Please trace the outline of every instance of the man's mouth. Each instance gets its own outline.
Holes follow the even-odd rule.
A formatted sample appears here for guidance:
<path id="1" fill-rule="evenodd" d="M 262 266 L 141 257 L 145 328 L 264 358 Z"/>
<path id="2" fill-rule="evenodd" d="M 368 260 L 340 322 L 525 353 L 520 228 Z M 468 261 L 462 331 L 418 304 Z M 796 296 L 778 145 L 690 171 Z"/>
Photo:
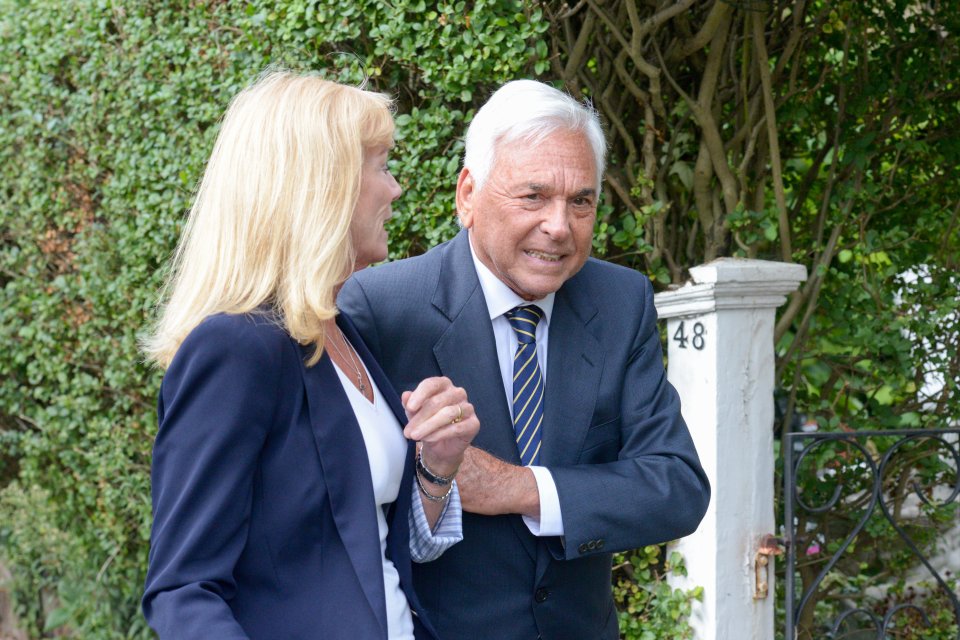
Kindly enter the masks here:
<path id="1" fill-rule="evenodd" d="M 550 262 L 557 262 L 561 260 L 563 256 L 559 254 L 547 253 L 539 251 L 533 250 L 524 250 L 524 253 L 529 256 L 538 259 Z"/>

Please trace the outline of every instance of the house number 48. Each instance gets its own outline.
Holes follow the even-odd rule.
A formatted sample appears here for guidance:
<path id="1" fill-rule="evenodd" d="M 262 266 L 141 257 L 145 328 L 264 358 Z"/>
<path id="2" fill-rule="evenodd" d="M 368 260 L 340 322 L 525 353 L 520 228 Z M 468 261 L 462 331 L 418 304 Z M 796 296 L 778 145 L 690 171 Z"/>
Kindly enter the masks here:
<path id="1" fill-rule="evenodd" d="M 687 343 L 690 342 L 695 350 L 703 350 L 705 346 L 705 335 L 706 333 L 704 325 L 700 322 L 693 323 L 692 334 L 689 335 L 686 333 L 685 322 L 681 321 L 677 329 L 674 334 L 672 339 L 679 343 L 679 348 L 687 349 Z"/>

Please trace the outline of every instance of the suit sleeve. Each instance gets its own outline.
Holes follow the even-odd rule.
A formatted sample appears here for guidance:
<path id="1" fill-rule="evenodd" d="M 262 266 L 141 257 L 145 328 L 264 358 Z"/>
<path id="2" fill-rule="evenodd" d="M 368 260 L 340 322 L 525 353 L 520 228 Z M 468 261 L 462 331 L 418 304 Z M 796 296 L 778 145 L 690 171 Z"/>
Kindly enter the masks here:
<path id="1" fill-rule="evenodd" d="M 710 496 L 709 484 L 682 416 L 677 392 L 666 379 L 651 285 L 644 278 L 636 294 L 644 302 L 622 376 L 619 437 L 620 446 L 616 461 L 548 467 L 558 488 L 565 539 L 548 539 L 551 552 L 557 559 L 571 559 L 593 554 L 622 551 L 671 540 L 693 533 L 704 515 Z"/>
<path id="2" fill-rule="evenodd" d="M 147 580 L 142 604 L 146 619 L 162 638 L 190 639 L 195 638 L 243 639 L 248 637 L 233 616 L 227 601 L 235 594 L 234 567 L 246 544 L 258 457 L 277 411 L 283 344 L 267 338 L 272 332 L 239 319 L 221 317 L 206 321 L 186 339 L 165 376 L 160 394 L 160 424 L 153 455 L 152 484 L 154 518 Z"/>

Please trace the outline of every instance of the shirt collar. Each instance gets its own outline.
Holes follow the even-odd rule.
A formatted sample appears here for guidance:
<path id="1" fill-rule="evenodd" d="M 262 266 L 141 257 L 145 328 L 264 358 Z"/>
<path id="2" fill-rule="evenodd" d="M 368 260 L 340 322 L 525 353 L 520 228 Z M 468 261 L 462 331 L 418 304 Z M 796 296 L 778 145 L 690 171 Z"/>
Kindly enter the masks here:
<path id="1" fill-rule="evenodd" d="M 472 245 L 472 235 L 468 234 L 471 255 L 486 302 L 490 319 L 495 319 L 515 307 L 530 304 L 536 304 L 543 312 L 547 327 L 549 323 L 555 298 L 555 292 L 551 292 L 541 299 L 527 302 L 505 284 L 487 268 L 477 256 Z"/>

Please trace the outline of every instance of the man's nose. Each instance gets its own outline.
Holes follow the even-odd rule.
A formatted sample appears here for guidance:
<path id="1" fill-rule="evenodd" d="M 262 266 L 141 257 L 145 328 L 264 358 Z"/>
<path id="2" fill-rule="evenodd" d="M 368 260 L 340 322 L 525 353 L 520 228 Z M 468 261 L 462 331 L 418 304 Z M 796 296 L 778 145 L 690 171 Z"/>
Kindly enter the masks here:
<path id="1" fill-rule="evenodd" d="M 567 202 L 561 198 L 552 198 L 544 210 L 540 226 L 540 230 L 556 240 L 565 240 L 570 234 L 569 214 L 567 210 Z"/>

